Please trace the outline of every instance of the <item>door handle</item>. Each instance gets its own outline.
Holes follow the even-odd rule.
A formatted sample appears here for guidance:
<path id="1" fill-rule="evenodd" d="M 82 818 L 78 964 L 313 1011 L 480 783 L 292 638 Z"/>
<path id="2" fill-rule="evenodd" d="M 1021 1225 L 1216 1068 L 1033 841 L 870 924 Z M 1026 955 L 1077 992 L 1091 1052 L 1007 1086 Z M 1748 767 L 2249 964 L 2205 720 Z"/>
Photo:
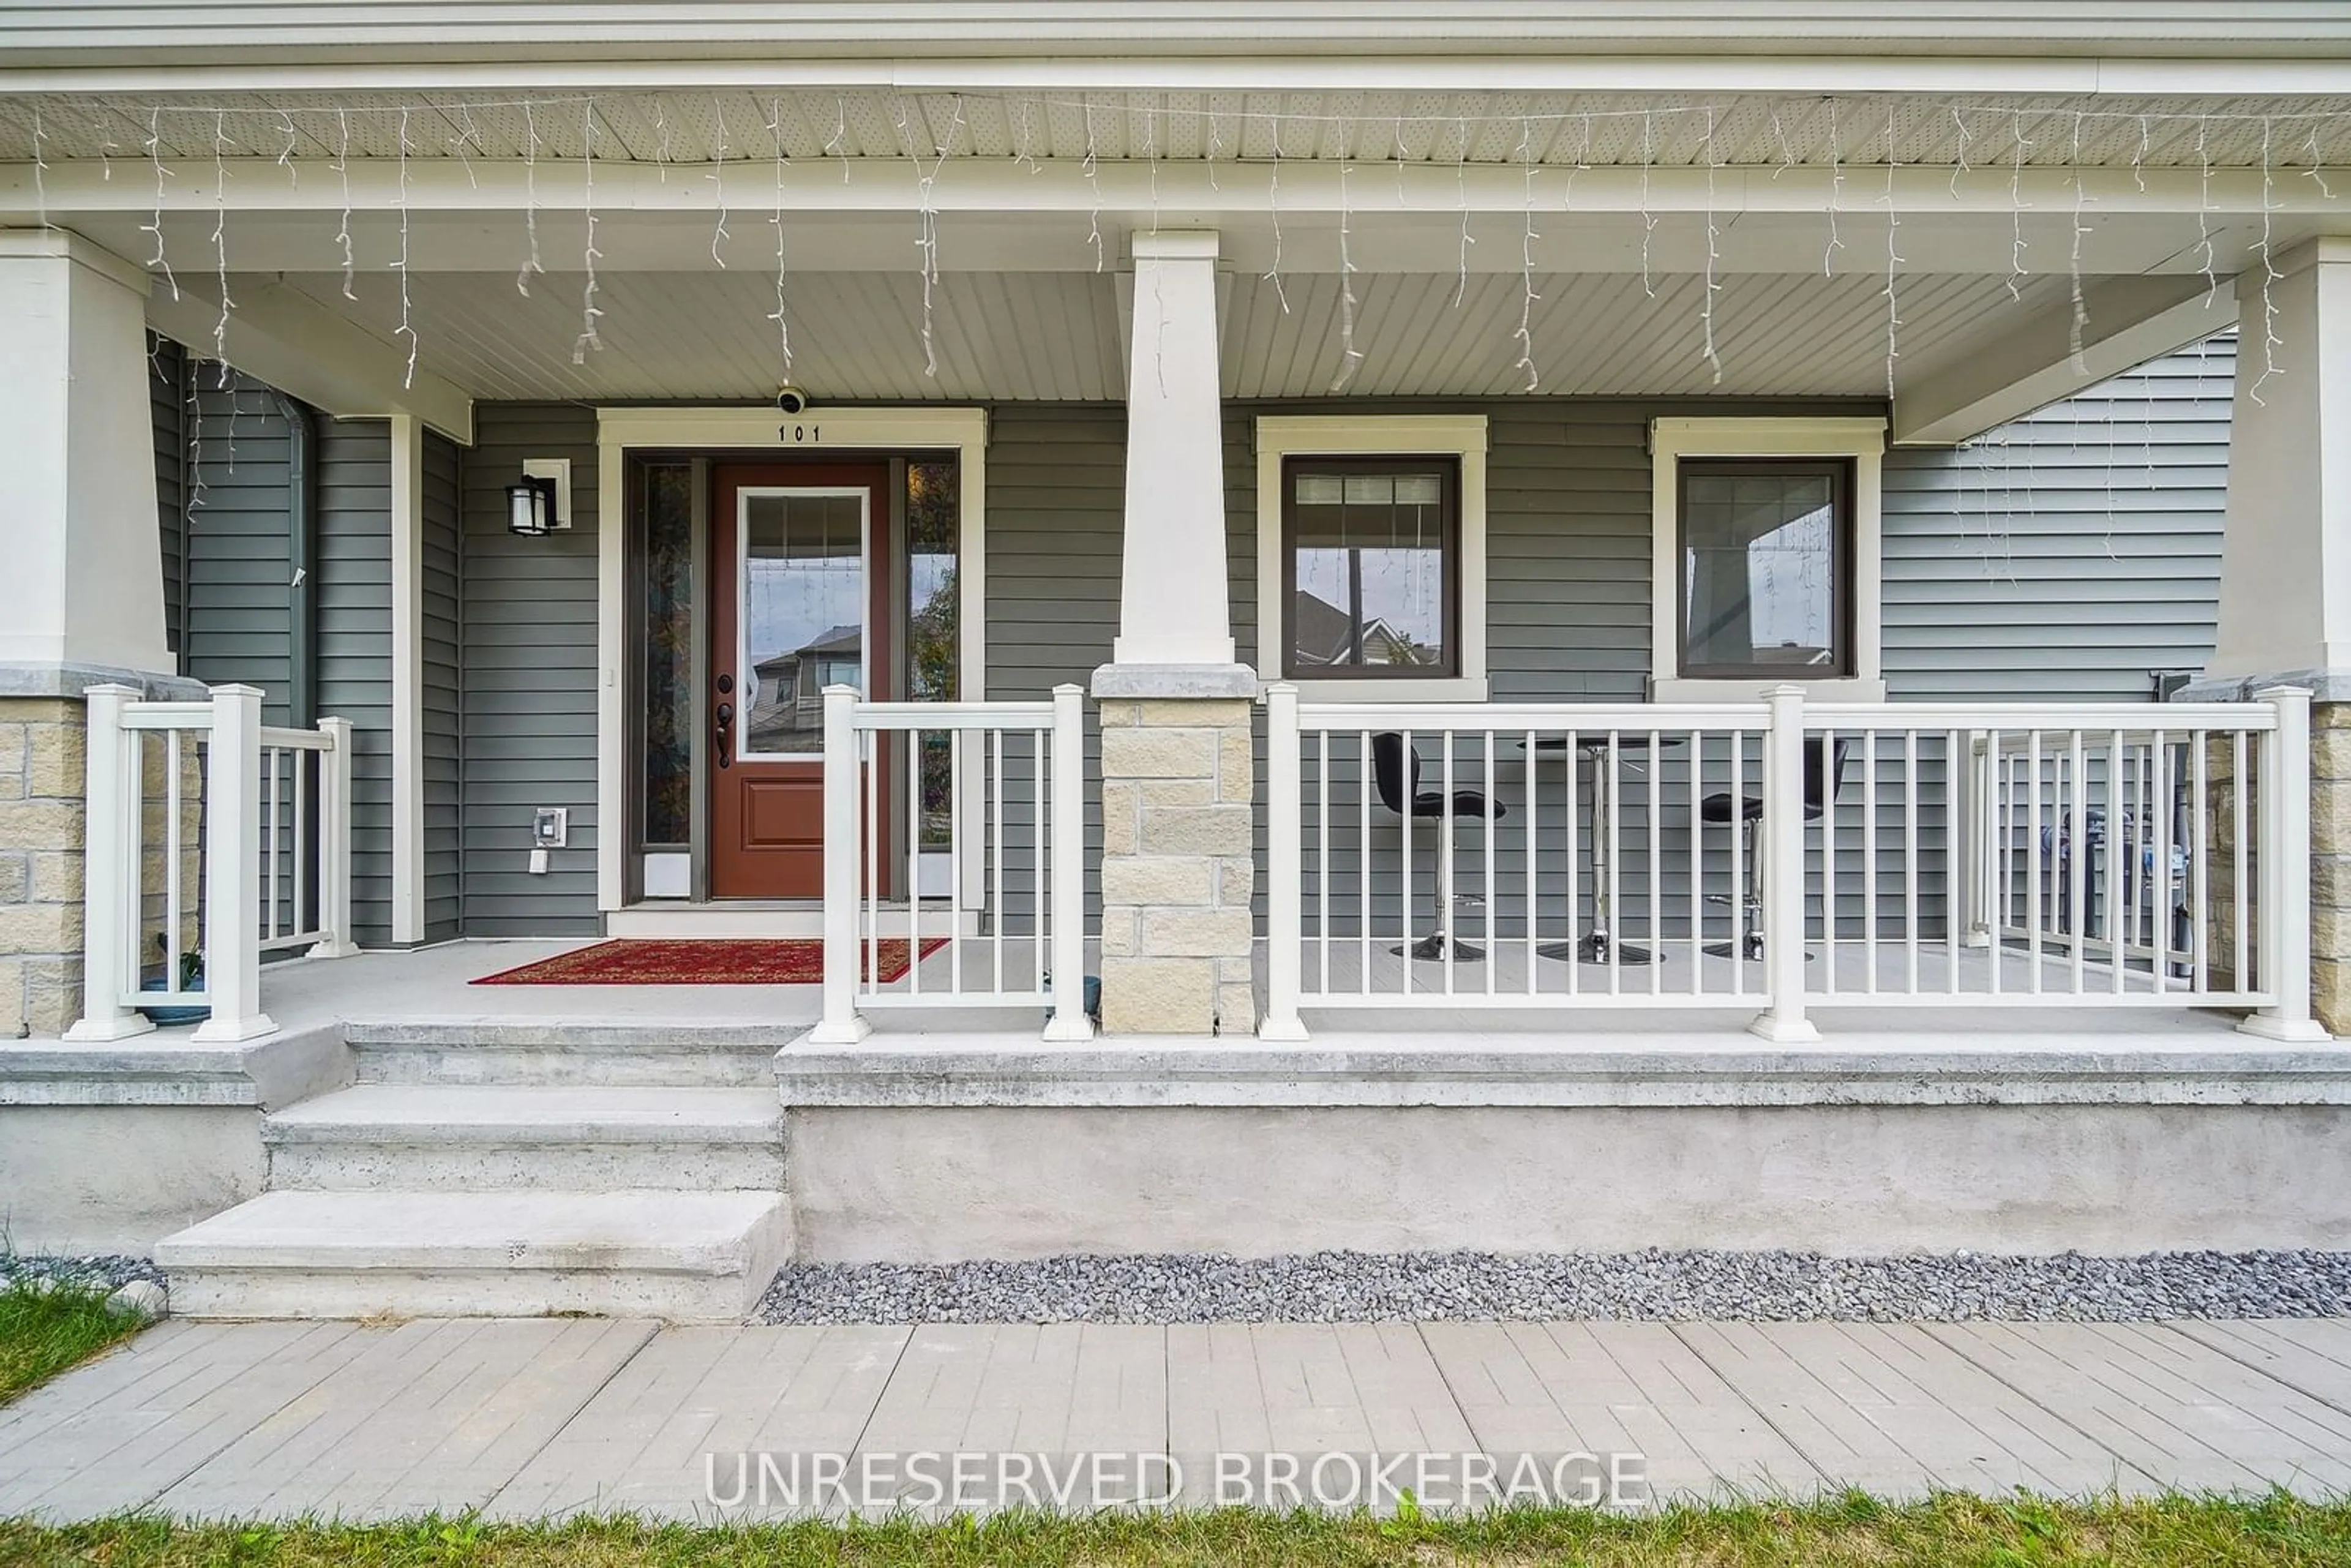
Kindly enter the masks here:
<path id="1" fill-rule="evenodd" d="M 723 702 L 716 706 L 715 712 L 716 727 L 715 736 L 717 766 L 724 770 L 731 766 L 731 742 L 735 713 L 731 704 Z"/>

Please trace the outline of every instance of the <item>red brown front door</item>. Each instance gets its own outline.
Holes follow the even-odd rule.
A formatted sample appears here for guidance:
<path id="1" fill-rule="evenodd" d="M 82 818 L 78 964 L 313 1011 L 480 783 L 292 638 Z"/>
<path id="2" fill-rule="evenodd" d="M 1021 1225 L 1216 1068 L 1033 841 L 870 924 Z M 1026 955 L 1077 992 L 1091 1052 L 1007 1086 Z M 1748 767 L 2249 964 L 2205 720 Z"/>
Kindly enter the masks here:
<path id="1" fill-rule="evenodd" d="M 712 471 L 712 739 L 709 890 L 717 898 L 816 898 L 822 892 L 822 689 L 836 683 L 854 685 L 875 701 L 889 697 L 890 642 L 886 572 L 889 518 L 886 464 L 722 465 Z"/>

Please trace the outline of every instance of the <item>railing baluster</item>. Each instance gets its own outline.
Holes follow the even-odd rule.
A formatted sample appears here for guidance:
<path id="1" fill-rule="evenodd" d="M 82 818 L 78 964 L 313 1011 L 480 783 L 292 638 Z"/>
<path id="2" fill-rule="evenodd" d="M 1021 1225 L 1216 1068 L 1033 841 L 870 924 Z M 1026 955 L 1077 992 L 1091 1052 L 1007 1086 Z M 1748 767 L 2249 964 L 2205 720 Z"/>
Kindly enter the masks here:
<path id="1" fill-rule="evenodd" d="M 1608 771 L 1604 784 L 1595 778 L 1595 796 L 1607 801 L 1605 831 L 1607 835 L 1607 931 L 1606 953 L 1609 995 L 1621 994 L 1621 946 L 1623 928 L 1621 900 L 1621 798 L 1616 787 L 1621 778 L 1619 732 L 1612 727 L 1608 733 L 1604 765 Z M 1602 830 L 1595 822 L 1595 834 Z"/>
<path id="2" fill-rule="evenodd" d="M 1539 990 L 1539 874 L 1538 800 L 1540 787 L 1538 732 L 1531 728 L 1526 731 L 1522 744 L 1525 811 L 1523 904 L 1525 915 L 1526 992 L 1531 996 Z"/>
<path id="3" fill-rule="evenodd" d="M 1746 993 L 1745 972 L 1747 929 L 1747 881 L 1750 871 L 1746 837 L 1750 831 L 1759 834 L 1763 831 L 1760 821 L 1750 830 L 1745 825 L 1744 731 L 1732 731 L 1729 752 L 1729 798 L 1730 804 L 1727 830 L 1730 872 L 1729 906 L 1731 912 L 1731 929 L 1729 949 L 1732 997 L 1743 998 Z"/>
<path id="4" fill-rule="evenodd" d="M 1967 943 L 1972 902 L 1969 894 L 1974 879 L 1982 833 L 1980 821 L 1984 803 L 1978 789 L 1970 742 L 1963 731 L 1954 728 L 1946 730 L 1943 771 L 1945 789 L 1943 818 L 1945 841 L 1946 991 L 1953 998 L 1962 995 L 1960 958 Z"/>
<path id="5" fill-rule="evenodd" d="M 1904 730 L 1904 844 L 1903 862 L 1905 870 L 1904 918 L 1906 957 L 1906 991 L 1913 995 L 1920 992 L 1920 906 L 1919 885 L 1918 784 L 1919 752 L 1917 730 Z"/>
<path id="6" fill-rule="evenodd" d="M 2204 853 L 2212 839 L 2212 763 L 2205 754 L 2212 744 L 2212 732 L 2196 728 L 2189 732 L 2189 840 L 2194 847 L 2190 866 L 2194 890 L 2189 895 L 2189 988 L 2200 996 L 2212 989 L 2212 931 L 2209 931 L 2212 909 L 2212 867 Z"/>
<path id="7" fill-rule="evenodd" d="M 2085 865 L 2088 851 L 2085 791 L 2087 779 L 2083 732 L 2077 728 L 2070 732 L 2069 767 L 2071 782 L 2066 829 L 2068 851 L 2060 868 L 2066 880 L 2066 923 L 2071 961 L 2071 992 L 2077 995 L 2085 991 L 2086 954 Z"/>
<path id="8" fill-rule="evenodd" d="M 1438 862 L 1438 930 L 1442 936 L 1442 994 L 1450 998 L 1457 994 L 1455 954 L 1458 946 L 1455 933 L 1458 864 L 1455 854 L 1455 732 L 1448 727 L 1441 732 L 1443 798 L 1439 818 L 1440 838 L 1437 847 Z"/>
<path id="9" fill-rule="evenodd" d="M 1650 989 L 1652 995 L 1661 994 L 1666 955 L 1661 923 L 1663 899 L 1662 776 L 1661 731 L 1652 727 L 1647 735 L 1648 835 L 1648 935 Z"/>
<path id="10" fill-rule="evenodd" d="M 2126 984 L 2128 942 L 2126 925 L 2129 913 L 2123 907 L 2133 882 L 2132 861 L 2135 857 L 2129 797 L 2129 755 L 2122 730 L 2110 731 L 2108 747 L 2110 807 L 2107 816 L 2103 869 L 2106 906 L 2105 934 L 2110 963 L 2110 989 L 2115 996 L 2124 994 Z"/>
<path id="11" fill-rule="evenodd" d="M 987 895 L 987 914 L 993 935 L 993 988 L 1000 994 L 1005 988 L 1005 778 L 1003 754 L 1005 734 L 1000 728 L 984 732 L 993 782 L 993 808 L 984 813 L 982 829 L 992 836 L 990 892 Z"/>
<path id="12" fill-rule="evenodd" d="M 2153 833 L 2153 871 L 2149 909 L 2150 984 L 2155 991 L 2168 989 L 2172 937 L 2171 872 L 2173 779 L 2169 741 L 2166 731 L 2159 727 L 2153 732 L 2150 752 L 2150 770 L 2153 781 L 2150 807 Z"/>
<path id="13" fill-rule="evenodd" d="M 175 727 L 164 731 L 166 768 L 165 874 L 166 967 L 163 977 L 163 990 L 176 993 L 183 988 L 184 925 L 183 874 L 183 731 Z M 143 833 L 133 837 L 132 883 L 135 892 L 141 883 L 139 849 Z M 141 761 L 131 776 L 140 780 L 143 795 L 143 738 L 134 738 L 132 745 Z M 135 895 L 131 904 L 135 915 L 144 900 Z M 135 963 L 131 977 L 138 977 Z"/>
<path id="14" fill-rule="evenodd" d="M 1319 776 L 1319 796 L 1317 814 L 1318 852 L 1318 924 L 1319 980 L 1318 994 L 1327 997 L 1332 990 L 1332 952 L 1331 891 L 1332 871 L 1330 826 L 1332 731 L 1324 730 L 1317 733 L 1317 755 Z M 1269 789 L 1280 787 L 1270 780 Z"/>
<path id="15" fill-rule="evenodd" d="M 1050 859 L 1052 883 L 1050 911 L 1051 932 L 1051 1011 L 1043 1034 L 1049 1042 L 1070 1043 L 1092 1039 L 1094 1030 L 1084 1006 L 1085 927 L 1083 822 L 1084 770 L 1083 751 L 1083 689 L 1071 682 L 1054 686 L 1051 695 L 1052 838 Z"/>
<path id="16" fill-rule="evenodd" d="M 1359 731 L 1359 751 L 1355 794 L 1360 841 L 1358 869 L 1359 898 L 1359 959 L 1358 992 L 1364 997 L 1372 995 L 1374 925 L 1374 863 L 1370 826 L 1370 802 L 1374 790 L 1374 770 L 1370 730 Z"/>
<path id="17" fill-rule="evenodd" d="M 1876 751 L 1877 730 L 1870 727 L 1862 732 L 1864 784 L 1862 835 L 1863 846 L 1863 870 L 1865 993 L 1874 995 L 1880 989 L 1877 970 L 1877 860 L 1878 849 L 1876 812 L 1877 779 Z M 1824 812 L 1834 812 L 1834 789 L 1825 792 Z"/>
<path id="18" fill-rule="evenodd" d="M 867 910 L 867 959 L 859 989 L 870 993 L 880 992 L 883 891 L 880 841 L 886 831 L 886 818 L 882 805 L 881 788 L 884 768 L 885 738 L 880 730 L 862 732 L 851 731 L 849 743 L 857 756 L 865 795 L 865 807 L 860 832 L 864 865 L 862 895 Z"/>
<path id="19" fill-rule="evenodd" d="M 1483 816 L 1484 832 L 1483 884 L 1485 896 L 1483 926 L 1487 961 L 1484 967 L 1487 996 L 1496 995 L 1499 954 L 1496 940 L 1495 920 L 1498 903 L 1495 888 L 1497 800 L 1494 751 L 1496 734 L 1490 727 L 1483 731 L 1484 749 L 1484 785 L 1486 806 Z"/>
<path id="20" fill-rule="evenodd" d="M 1689 831 L 1688 848 L 1687 945 L 1692 994 L 1705 991 L 1703 965 L 1704 855 L 1704 831 L 1701 793 L 1705 757 L 1705 733 L 1694 727 L 1688 735 L 1689 757 L 1687 773 Z"/>
<path id="21" fill-rule="evenodd" d="M 1414 781 L 1416 751 L 1413 733 L 1408 729 L 1403 732 L 1399 765 L 1400 774 L 1399 786 L 1404 792 L 1401 813 L 1402 845 L 1400 894 L 1403 936 L 1400 946 L 1400 991 L 1408 994 L 1415 989 L 1412 889 L 1414 857 Z"/>
<path id="22" fill-rule="evenodd" d="M 1837 931 L 1835 816 L 1834 792 L 1826 784 L 1834 776 L 1834 728 L 1824 727 L 1817 737 L 1823 786 L 1820 822 L 1822 867 L 1823 993 L 1833 998 L 1839 992 Z M 1798 796 L 1798 821 L 1802 823 L 1809 803 Z M 1800 943 L 1805 935 L 1800 924 L 1796 936 Z"/>
<path id="23" fill-rule="evenodd" d="M 2252 911 L 2250 900 L 2250 847 L 2246 836 L 2250 788 L 2247 732 L 2241 727 L 2232 732 L 2232 936 L 2235 990 L 2241 994 L 2253 989 L 2251 964 L 2250 929 Z"/>
<path id="24" fill-rule="evenodd" d="M 2043 989 L 2042 957 L 2043 887 L 2045 872 L 2042 839 L 2043 758 L 2041 747 L 2042 732 L 2037 727 L 2028 731 L 2026 770 L 2028 779 L 2026 853 L 2027 873 L 2026 900 L 2026 941 L 2030 992 L 2038 995 Z"/>
<path id="25" fill-rule="evenodd" d="M 1566 899 L 1569 924 L 1565 938 L 1567 994 L 1571 998 L 1580 994 L 1583 921 L 1578 828 L 1583 788 L 1582 776 L 1583 753 L 1578 732 L 1572 727 L 1564 732 L 1562 755 L 1567 782 L 1565 809 L 1563 814 L 1566 867 Z"/>

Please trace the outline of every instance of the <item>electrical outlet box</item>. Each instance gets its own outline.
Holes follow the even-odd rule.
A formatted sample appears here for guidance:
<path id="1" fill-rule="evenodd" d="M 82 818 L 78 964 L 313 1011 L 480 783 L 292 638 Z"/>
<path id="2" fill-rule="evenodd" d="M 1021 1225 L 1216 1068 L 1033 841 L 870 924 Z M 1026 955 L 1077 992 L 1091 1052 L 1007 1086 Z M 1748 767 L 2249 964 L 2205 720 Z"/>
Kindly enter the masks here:
<path id="1" fill-rule="evenodd" d="M 568 808 L 536 808 L 532 826 L 532 841 L 534 849 L 542 850 L 566 848 L 568 843 Z"/>

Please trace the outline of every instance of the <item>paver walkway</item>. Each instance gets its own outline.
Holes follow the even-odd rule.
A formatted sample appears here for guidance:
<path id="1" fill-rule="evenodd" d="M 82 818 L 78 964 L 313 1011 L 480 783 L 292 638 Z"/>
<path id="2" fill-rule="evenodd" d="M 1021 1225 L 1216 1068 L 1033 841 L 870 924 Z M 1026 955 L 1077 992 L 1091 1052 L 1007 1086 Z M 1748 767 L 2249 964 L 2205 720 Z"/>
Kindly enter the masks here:
<path id="1" fill-rule="evenodd" d="M 906 1472 L 912 1454 L 969 1455 L 980 1500 L 1002 1495 L 1008 1455 L 1040 1458 L 1046 1487 L 1081 1456 L 1176 1456 L 1185 1501 L 1216 1501 L 1217 1455 L 1252 1487 L 1282 1474 L 1274 1454 L 1299 1459 L 1303 1488 L 1319 1456 L 1497 1456 L 1506 1479 L 1514 1456 L 1587 1456 L 1631 1479 L 1619 1499 L 1860 1487 L 1894 1497 L 1940 1488 L 2002 1493 L 2289 1489 L 2306 1497 L 2351 1493 L 2351 1320 L 2126 1324 L 1554 1323 L 1029 1325 L 665 1328 L 632 1321 L 543 1320 L 334 1323 L 166 1323 L 0 1411 L 0 1512 L 65 1520 L 142 1509 L 193 1518 L 327 1516 L 360 1520 L 477 1509 L 493 1517 L 556 1517 L 582 1511 L 708 1519 L 839 1510 L 844 1492 L 795 1491 L 801 1462 L 842 1466 L 862 1508 L 928 1500 Z M 1323 1470 L 1324 1495 L 1377 1497 L 1342 1468 Z M 1142 1492 L 1169 1490 L 1164 1461 Z M 747 1485 L 765 1455 L 773 1487 Z"/>

